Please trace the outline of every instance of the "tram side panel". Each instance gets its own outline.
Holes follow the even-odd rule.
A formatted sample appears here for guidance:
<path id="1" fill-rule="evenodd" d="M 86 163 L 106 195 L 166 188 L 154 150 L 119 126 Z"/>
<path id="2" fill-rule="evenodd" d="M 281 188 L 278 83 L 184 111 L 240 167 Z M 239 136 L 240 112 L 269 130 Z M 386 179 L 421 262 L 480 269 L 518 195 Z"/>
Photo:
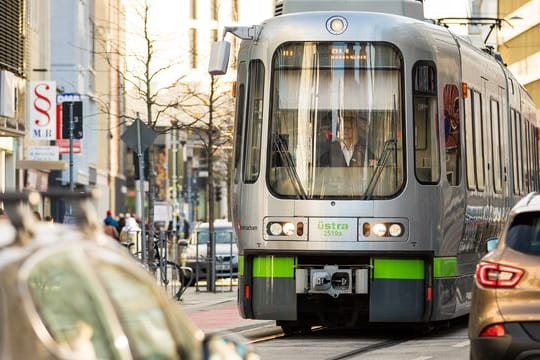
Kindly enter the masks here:
<path id="1" fill-rule="evenodd" d="M 463 158 L 464 145 L 462 140 L 463 132 L 461 74 L 460 54 L 456 43 L 449 33 L 447 36 L 434 36 L 432 41 L 437 50 L 435 63 L 437 68 L 438 96 L 437 101 L 438 105 L 437 118 L 439 132 L 438 136 L 440 148 L 441 176 L 439 182 L 442 217 L 439 219 L 440 235 L 433 240 L 434 257 L 428 276 L 432 277 L 432 308 L 429 315 L 429 320 L 441 320 L 455 317 L 459 311 L 467 310 L 468 303 L 464 294 L 471 289 L 468 283 L 472 279 L 462 276 L 458 254 L 459 243 L 463 236 L 464 226 L 464 211 L 466 199 L 466 194 L 463 184 L 463 177 L 465 166 Z"/>

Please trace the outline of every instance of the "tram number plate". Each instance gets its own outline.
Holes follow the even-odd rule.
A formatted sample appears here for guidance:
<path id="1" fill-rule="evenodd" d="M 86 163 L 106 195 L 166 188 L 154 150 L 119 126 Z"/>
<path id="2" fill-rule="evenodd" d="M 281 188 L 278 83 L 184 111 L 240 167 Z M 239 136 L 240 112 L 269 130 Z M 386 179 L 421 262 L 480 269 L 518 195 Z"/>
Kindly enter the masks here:
<path id="1" fill-rule="evenodd" d="M 357 218 L 310 218 L 309 223 L 309 232 L 311 240 L 336 241 L 357 241 Z"/>

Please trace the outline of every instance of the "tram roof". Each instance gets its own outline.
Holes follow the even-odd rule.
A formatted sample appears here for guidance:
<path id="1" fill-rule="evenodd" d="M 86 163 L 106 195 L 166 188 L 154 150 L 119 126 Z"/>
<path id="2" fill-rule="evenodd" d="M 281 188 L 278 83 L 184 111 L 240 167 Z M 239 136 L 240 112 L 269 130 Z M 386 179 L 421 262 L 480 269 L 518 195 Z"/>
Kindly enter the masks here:
<path id="1" fill-rule="evenodd" d="M 424 20 L 423 4 L 422 0 L 379 0 L 375 1 L 371 0 L 283 0 L 276 5 L 275 15 L 278 16 L 284 14 L 288 14 L 301 12 L 322 11 L 361 11 L 385 13 L 404 16 L 414 18 L 420 20 Z"/>

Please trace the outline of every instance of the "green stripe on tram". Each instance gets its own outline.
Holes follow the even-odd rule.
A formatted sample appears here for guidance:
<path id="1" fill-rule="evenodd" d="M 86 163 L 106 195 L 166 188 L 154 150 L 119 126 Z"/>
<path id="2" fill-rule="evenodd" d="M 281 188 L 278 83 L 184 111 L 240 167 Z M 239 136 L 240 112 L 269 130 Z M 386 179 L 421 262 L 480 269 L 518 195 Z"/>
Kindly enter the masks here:
<path id="1" fill-rule="evenodd" d="M 419 280 L 424 279 L 424 261 L 419 259 L 382 259 L 372 258 L 373 274 L 373 278 L 378 279 L 402 279 Z"/>
<path id="2" fill-rule="evenodd" d="M 239 276 L 244 276 L 244 256 L 242 255 L 240 255 L 238 259 L 238 272 Z"/>
<path id="3" fill-rule="evenodd" d="M 433 260 L 433 265 L 434 269 L 433 273 L 434 278 L 453 277 L 458 276 L 457 261 L 457 257 L 435 257 Z"/>
<path id="4" fill-rule="evenodd" d="M 294 269 L 296 261 L 296 257 L 287 257 L 267 256 L 262 257 L 255 257 L 253 261 L 253 278 L 294 278 Z"/>

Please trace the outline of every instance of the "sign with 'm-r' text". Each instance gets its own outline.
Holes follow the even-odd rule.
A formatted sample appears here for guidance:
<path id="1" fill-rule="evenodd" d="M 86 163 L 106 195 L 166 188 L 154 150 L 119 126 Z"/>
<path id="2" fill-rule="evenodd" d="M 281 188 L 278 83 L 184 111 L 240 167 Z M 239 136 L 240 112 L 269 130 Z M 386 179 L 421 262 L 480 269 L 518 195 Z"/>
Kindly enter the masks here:
<path id="1" fill-rule="evenodd" d="M 34 139 L 47 140 L 52 140 L 56 139 L 56 82 L 52 81 L 29 81 L 28 102 L 28 106 L 29 112 L 28 125 L 30 137 Z"/>

